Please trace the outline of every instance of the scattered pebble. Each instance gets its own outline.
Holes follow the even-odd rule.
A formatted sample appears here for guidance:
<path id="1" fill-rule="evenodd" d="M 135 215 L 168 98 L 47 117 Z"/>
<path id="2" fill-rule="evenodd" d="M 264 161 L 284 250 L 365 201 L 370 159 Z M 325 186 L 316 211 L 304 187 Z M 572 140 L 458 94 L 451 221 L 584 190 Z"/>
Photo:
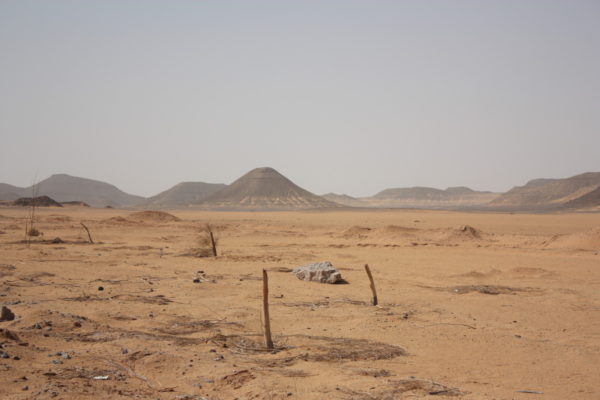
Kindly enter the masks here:
<path id="1" fill-rule="evenodd" d="M 58 359 L 54 359 L 53 361 L 52 359 L 52 363 L 58 365 L 63 364 L 63 361 Z"/>

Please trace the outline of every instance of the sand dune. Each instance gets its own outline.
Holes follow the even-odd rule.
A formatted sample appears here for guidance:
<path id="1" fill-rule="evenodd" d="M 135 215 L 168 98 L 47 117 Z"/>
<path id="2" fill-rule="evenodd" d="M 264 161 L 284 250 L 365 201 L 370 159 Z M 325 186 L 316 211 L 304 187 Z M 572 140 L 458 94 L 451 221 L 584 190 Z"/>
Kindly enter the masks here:
<path id="1" fill-rule="evenodd" d="M 598 227 L 584 231 L 570 234 L 553 236 L 547 243 L 547 248 L 557 248 L 576 249 L 600 251 L 600 226 Z"/>

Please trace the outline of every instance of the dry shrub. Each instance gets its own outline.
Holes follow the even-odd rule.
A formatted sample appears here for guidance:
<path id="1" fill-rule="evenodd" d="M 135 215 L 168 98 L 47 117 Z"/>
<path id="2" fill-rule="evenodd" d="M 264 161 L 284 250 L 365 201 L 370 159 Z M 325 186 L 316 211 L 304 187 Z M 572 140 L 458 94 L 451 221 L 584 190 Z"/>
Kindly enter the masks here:
<path id="1" fill-rule="evenodd" d="M 224 348 L 229 348 L 231 351 L 239 353 L 255 353 L 270 352 L 273 350 L 266 349 L 264 345 L 253 340 L 247 337 L 242 336 L 238 335 L 228 335 L 218 334 L 208 339 L 212 342 Z"/>
<path id="2" fill-rule="evenodd" d="M 407 355 L 406 351 L 398 346 L 362 339 L 300 335 L 290 335 L 285 337 L 288 342 L 285 347 L 276 344 L 276 350 L 294 350 L 297 354 L 276 358 L 255 360 L 264 367 L 279 368 L 294 365 L 297 361 L 320 362 L 365 361 L 385 360 Z M 236 342 L 237 337 L 219 335 L 220 341 L 212 340 L 217 344 L 227 347 L 240 349 L 241 347 L 246 353 L 266 351 L 264 346 L 255 342 L 251 345 L 246 344 L 240 345 Z"/>
<path id="3" fill-rule="evenodd" d="M 127 219 L 135 221 L 144 222 L 177 222 L 181 220 L 173 215 L 166 212 L 158 211 L 142 211 L 136 212 L 128 215 Z"/>
<path id="4" fill-rule="evenodd" d="M 369 376 L 377 378 L 380 377 L 388 377 L 392 375 L 390 371 L 385 369 L 369 368 L 357 368 L 359 369 L 354 369 L 354 372 L 359 375 L 365 376 Z"/>
<path id="5" fill-rule="evenodd" d="M 217 257 L 217 245 L 219 240 L 217 236 L 214 231 L 213 227 L 207 223 L 200 231 L 197 244 L 197 248 L 194 249 L 194 254 L 198 257 Z"/>
<path id="6" fill-rule="evenodd" d="M 379 342 L 362 339 L 340 338 L 320 337 L 306 336 L 311 339 L 325 342 L 325 344 L 316 346 L 318 352 L 307 354 L 306 357 L 308 361 L 345 361 L 376 360 L 391 359 L 397 357 L 407 355 L 406 351 L 400 347 Z"/>

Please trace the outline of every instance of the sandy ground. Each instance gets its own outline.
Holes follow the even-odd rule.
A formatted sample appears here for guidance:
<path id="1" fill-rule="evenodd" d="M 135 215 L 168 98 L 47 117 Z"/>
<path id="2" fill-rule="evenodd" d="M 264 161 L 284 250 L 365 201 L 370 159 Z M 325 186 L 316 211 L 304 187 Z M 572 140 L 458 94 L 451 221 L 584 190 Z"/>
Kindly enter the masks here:
<path id="1" fill-rule="evenodd" d="M 359 399 L 463 398 L 468 399 L 599 399 L 600 391 L 600 214 L 519 215 L 415 211 L 365 211 L 254 213 L 172 211 L 180 220 L 172 222 L 156 214 L 132 216 L 132 211 L 77 208 L 39 209 L 37 227 L 45 234 L 27 247 L 23 242 L 25 209 L 0 208 L 0 302 L 15 313 L 15 320 L 0 322 L 0 399 Z M 298 265 L 330 260 L 349 283 L 332 285 L 300 281 L 288 271 Z M 264 351 L 261 326 L 262 268 L 269 273 L 271 321 L 276 351 Z M 199 258 L 191 255 L 198 244 L 199 228 L 209 220 L 220 235 L 218 258 Z M 368 280 L 362 266 L 371 265 L 381 305 L 372 307 Z M 96 243 L 90 245 L 80 222 L 87 224 Z M 58 236 L 65 243 L 48 243 Z"/>

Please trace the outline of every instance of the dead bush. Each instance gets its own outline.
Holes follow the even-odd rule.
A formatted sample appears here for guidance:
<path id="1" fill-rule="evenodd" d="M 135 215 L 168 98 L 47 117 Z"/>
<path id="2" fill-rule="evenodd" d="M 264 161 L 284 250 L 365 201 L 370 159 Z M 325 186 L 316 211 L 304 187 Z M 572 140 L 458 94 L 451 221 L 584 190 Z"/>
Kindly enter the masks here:
<path id="1" fill-rule="evenodd" d="M 199 244 L 195 250 L 196 257 L 217 257 L 217 250 L 218 238 L 214 231 L 213 227 L 207 223 L 200 231 L 197 244 Z"/>

